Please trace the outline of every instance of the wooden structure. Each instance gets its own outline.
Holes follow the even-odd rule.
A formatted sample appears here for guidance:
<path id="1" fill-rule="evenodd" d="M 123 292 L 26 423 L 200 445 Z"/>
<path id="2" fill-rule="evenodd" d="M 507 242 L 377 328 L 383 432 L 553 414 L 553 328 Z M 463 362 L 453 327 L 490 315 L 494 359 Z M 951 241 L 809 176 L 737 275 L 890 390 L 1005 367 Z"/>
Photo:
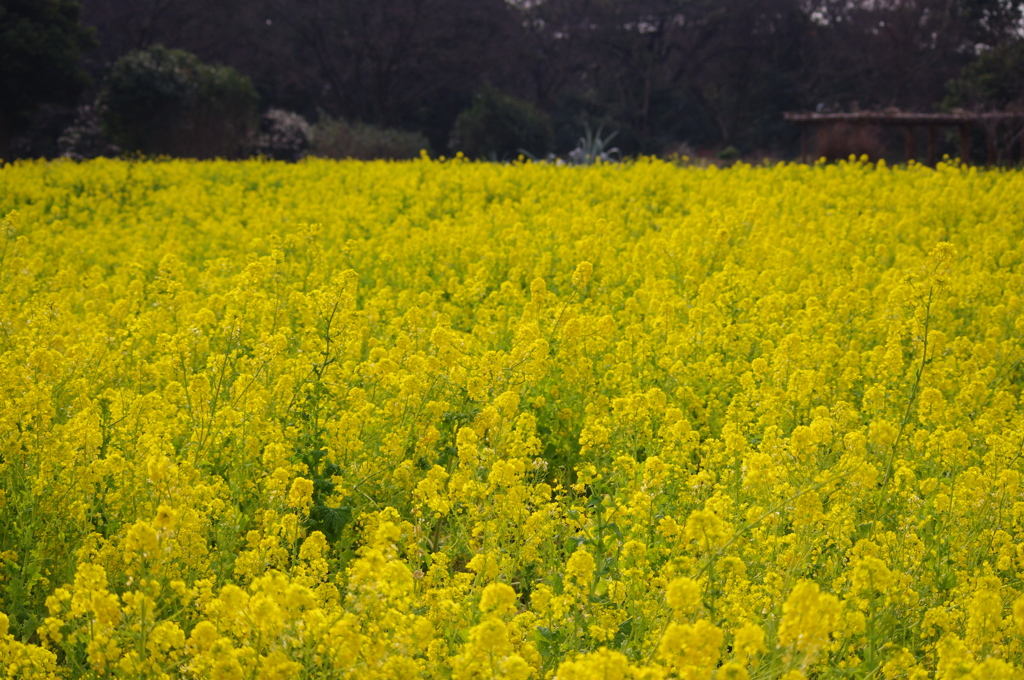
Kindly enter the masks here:
<path id="1" fill-rule="evenodd" d="M 906 140 L 905 153 L 907 161 L 915 158 L 915 128 L 919 126 L 928 127 L 928 164 L 933 165 L 937 162 L 937 130 L 941 127 L 957 127 L 959 131 L 960 158 L 965 161 L 969 158 L 971 125 L 982 125 L 986 132 L 988 165 L 996 162 L 995 131 L 998 124 L 1016 122 L 1024 125 L 1024 112 L 950 113 L 876 112 L 875 111 L 840 113 L 788 112 L 784 114 L 785 120 L 801 125 L 801 159 L 806 162 L 808 150 L 808 128 L 843 123 L 859 125 L 897 126 L 904 127 Z M 1022 135 L 1021 146 L 1022 158 L 1024 158 L 1024 135 Z"/>

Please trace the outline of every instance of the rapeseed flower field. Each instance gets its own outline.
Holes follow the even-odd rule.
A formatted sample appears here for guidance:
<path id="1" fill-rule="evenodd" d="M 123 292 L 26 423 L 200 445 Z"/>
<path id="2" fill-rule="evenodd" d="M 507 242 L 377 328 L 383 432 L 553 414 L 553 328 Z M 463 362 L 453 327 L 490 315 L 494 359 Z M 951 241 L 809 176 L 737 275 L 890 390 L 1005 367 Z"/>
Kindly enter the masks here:
<path id="1" fill-rule="evenodd" d="M 698 169 L 649 160 L 584 168 L 439 162 L 97 162 L 20 162 L 0 169 L 0 663 L 6 678 L 413 679 L 591 679 L 1013 678 L 1024 674 L 1024 416 L 1024 173 L 959 166 L 889 168 L 859 162 Z"/>

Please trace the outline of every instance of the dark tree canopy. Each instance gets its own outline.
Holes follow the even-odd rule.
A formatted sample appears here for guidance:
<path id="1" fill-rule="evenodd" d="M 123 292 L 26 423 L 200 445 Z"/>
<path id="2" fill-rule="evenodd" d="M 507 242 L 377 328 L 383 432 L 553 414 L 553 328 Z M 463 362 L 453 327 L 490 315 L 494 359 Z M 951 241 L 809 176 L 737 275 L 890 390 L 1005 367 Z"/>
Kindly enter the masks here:
<path id="1" fill-rule="evenodd" d="M 90 81 L 80 62 L 81 52 L 95 45 L 92 32 L 79 23 L 81 5 L 75 0 L 3 0 L 0 4 L 0 157 L 5 156 L 10 135 L 25 127 L 37 106 L 43 103 L 74 105 L 81 91 Z"/>
<path id="2" fill-rule="evenodd" d="M 114 141 L 125 150 L 147 153 L 197 157 L 237 157 L 243 153 L 249 136 L 255 126 L 258 96 L 250 80 L 230 67 L 217 67 L 206 64 L 187 51 L 167 49 L 157 45 L 146 49 L 133 51 L 118 60 L 111 69 L 102 98 L 106 125 Z"/>
<path id="3" fill-rule="evenodd" d="M 863 109 L 939 110 L 951 92 L 966 106 L 996 106 L 1010 95 L 990 93 L 1013 88 L 1014 45 L 1022 40 L 1024 0 L 217 0 L 82 0 L 81 24 L 95 27 L 100 45 L 83 61 L 96 82 L 105 83 L 113 64 L 127 53 L 160 44 L 193 52 L 205 63 L 228 65 L 251 79 L 263 106 L 295 111 L 312 120 L 322 117 L 427 135 L 434 152 L 449 153 L 455 122 L 487 86 L 506 96 L 528 101 L 551 118 L 554 151 L 564 153 L 573 146 L 587 123 L 620 132 L 615 141 L 625 154 L 662 152 L 685 144 L 711 152 L 731 146 L 747 152 L 793 153 L 800 133 L 780 116 L 785 110 L 845 111 Z M 5 77 L 2 84 L 18 96 L 4 97 L 7 126 L 23 121 L 35 100 L 71 101 L 82 85 L 77 52 L 88 43 L 88 34 L 77 25 L 77 4 L 69 0 L 0 0 L 6 50 L 47 52 L 44 59 L 4 60 L 62 74 L 61 78 Z M 46 27 L 10 32 L 16 21 L 33 21 Z"/>
<path id="4" fill-rule="evenodd" d="M 977 60 L 965 67 L 959 76 L 948 83 L 949 95 L 946 101 L 947 106 L 978 110 L 1015 109 L 1024 111 L 1024 39 L 1017 38 L 982 53 Z"/>

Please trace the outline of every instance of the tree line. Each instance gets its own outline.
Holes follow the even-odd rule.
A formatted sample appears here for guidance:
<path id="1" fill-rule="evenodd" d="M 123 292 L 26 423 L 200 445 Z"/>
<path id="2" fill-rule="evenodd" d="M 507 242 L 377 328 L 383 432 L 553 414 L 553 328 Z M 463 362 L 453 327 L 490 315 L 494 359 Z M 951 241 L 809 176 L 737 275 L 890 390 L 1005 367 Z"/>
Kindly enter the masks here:
<path id="1" fill-rule="evenodd" d="M 745 154 L 793 155 L 799 131 L 782 119 L 784 110 L 840 111 L 894 108 L 924 112 L 957 107 L 978 110 L 1020 106 L 1024 89 L 1024 0 L 217 0 L 1 0 L 0 15 L 0 138 L 13 139 L 50 126 L 51 137 L 75 105 L 96 100 L 119 58 L 156 45 L 185 50 L 207 63 L 229 66 L 251 80 L 261 107 L 297 112 L 311 122 L 324 117 L 423 134 L 434 153 L 454 153 L 456 120 L 488 91 L 493 101 L 524 103 L 544 116 L 550 128 L 546 151 L 564 153 L 575 144 L 585 125 L 617 131 L 616 144 L 626 154 L 733 149 Z"/>

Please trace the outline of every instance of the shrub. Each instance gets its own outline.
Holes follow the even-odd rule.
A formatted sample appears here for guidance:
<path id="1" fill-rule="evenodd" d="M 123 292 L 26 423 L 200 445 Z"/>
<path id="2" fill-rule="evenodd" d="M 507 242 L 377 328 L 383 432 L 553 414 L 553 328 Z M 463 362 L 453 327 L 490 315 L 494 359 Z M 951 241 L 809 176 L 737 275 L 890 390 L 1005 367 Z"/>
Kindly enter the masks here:
<path id="1" fill-rule="evenodd" d="M 460 151 L 472 158 L 481 158 L 493 160 L 509 160 L 524 152 L 534 157 L 542 157 L 551 150 L 554 134 L 549 116 L 528 102 L 501 93 L 493 88 L 486 88 L 477 95 L 472 106 L 461 113 L 455 122 L 449 143 L 451 151 Z"/>
<path id="2" fill-rule="evenodd" d="M 718 159 L 727 162 L 735 162 L 741 158 L 741 152 L 734 146 L 730 145 L 719 151 L 717 155 Z"/>
<path id="3" fill-rule="evenodd" d="M 349 122 L 343 119 L 322 115 L 320 121 L 313 127 L 311 145 L 311 155 L 328 158 L 349 158 L 362 160 L 383 159 L 410 159 L 418 157 L 422 150 L 429 150 L 429 140 L 421 133 L 381 127 L 359 122 Z"/>
<path id="4" fill-rule="evenodd" d="M 312 134 L 312 126 L 299 114 L 278 109 L 270 109 L 263 115 L 260 133 L 256 137 L 253 150 L 256 154 L 277 160 L 296 161 L 306 155 Z"/>
<path id="5" fill-rule="evenodd" d="M 244 155 L 256 121 L 257 94 L 250 80 L 233 69 L 205 64 L 190 52 L 156 46 L 133 52 L 118 60 L 111 69 L 102 98 L 105 126 L 112 140 L 126 151 L 201 158 L 221 157 L 230 158 Z"/>

